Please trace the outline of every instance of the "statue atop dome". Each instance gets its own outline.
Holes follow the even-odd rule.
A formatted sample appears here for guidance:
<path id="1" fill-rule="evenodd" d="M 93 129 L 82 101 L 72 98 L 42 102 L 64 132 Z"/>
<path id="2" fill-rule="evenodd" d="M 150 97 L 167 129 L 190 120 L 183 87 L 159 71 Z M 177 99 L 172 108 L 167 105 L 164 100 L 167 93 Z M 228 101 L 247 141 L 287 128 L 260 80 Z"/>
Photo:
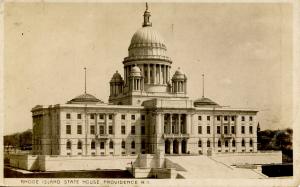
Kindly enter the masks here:
<path id="1" fill-rule="evenodd" d="M 150 19 L 151 14 L 150 13 L 148 10 L 148 4 L 146 1 L 146 9 L 143 16 L 144 16 L 144 18 L 143 27 L 152 26 L 152 24 L 149 19 Z"/>

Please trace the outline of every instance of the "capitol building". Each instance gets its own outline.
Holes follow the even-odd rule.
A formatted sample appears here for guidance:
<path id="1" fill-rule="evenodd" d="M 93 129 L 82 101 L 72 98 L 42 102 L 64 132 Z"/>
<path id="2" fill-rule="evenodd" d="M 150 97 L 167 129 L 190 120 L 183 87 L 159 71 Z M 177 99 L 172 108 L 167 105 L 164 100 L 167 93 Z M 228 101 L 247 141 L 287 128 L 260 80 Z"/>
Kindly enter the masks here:
<path id="1" fill-rule="evenodd" d="M 167 53 L 167 47 L 162 36 L 153 27 L 150 18 L 151 14 L 147 7 L 144 13 L 143 26 L 133 34 L 128 50 L 128 56 L 123 59 L 124 72 L 112 72 L 112 77 L 109 82 L 110 88 L 109 102 L 105 102 L 86 92 L 68 101 L 64 104 L 59 104 L 46 106 L 38 105 L 31 110 L 33 122 L 33 146 L 32 155 L 90 156 L 95 157 L 136 155 L 141 154 L 153 154 L 161 152 L 167 155 L 211 155 L 215 153 L 243 153 L 257 152 L 257 110 L 238 108 L 225 107 L 204 96 L 204 92 L 199 94 L 199 98 L 194 100 L 188 97 L 188 81 L 197 81 L 202 80 L 189 80 L 188 76 L 180 69 L 175 70 L 175 74 L 171 74 L 171 69 L 174 63 Z"/>

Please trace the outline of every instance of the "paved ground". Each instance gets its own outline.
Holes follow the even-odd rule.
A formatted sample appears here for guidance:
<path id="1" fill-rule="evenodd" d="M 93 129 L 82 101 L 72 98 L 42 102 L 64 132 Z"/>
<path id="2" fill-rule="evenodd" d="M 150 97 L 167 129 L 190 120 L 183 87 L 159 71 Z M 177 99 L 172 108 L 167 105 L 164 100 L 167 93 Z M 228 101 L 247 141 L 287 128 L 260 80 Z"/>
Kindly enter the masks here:
<path id="1" fill-rule="evenodd" d="M 202 178 L 267 178 L 264 175 L 256 171 L 251 169 L 237 168 L 226 165 L 224 163 L 214 160 L 209 157 L 205 156 L 168 156 L 170 157 L 165 157 L 169 159 L 174 163 L 176 163 L 183 167 L 186 171 L 179 171 L 180 176 L 181 175 L 185 178 L 193 179 Z"/>

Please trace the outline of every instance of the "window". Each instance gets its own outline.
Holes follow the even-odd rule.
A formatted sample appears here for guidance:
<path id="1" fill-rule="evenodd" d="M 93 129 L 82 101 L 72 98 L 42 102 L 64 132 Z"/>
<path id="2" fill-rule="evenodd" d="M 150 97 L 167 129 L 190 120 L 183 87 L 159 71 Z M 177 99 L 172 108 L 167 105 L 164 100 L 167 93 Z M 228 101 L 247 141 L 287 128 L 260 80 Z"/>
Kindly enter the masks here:
<path id="1" fill-rule="evenodd" d="M 109 148 L 112 149 L 114 148 L 114 144 L 113 141 L 110 141 L 109 144 Z"/>
<path id="2" fill-rule="evenodd" d="M 100 149 L 104 149 L 105 145 L 105 143 L 104 142 L 100 142 Z"/>
<path id="3" fill-rule="evenodd" d="M 228 126 L 224 126 L 224 134 L 228 134 Z"/>
<path id="4" fill-rule="evenodd" d="M 232 143 L 232 147 L 235 147 L 236 146 L 236 142 L 233 138 Z"/>
<path id="5" fill-rule="evenodd" d="M 207 121 L 210 121 L 210 116 L 207 116 Z"/>
<path id="6" fill-rule="evenodd" d="M 228 140 L 226 140 L 225 143 L 225 147 L 228 147 Z"/>
<path id="7" fill-rule="evenodd" d="M 249 121 L 253 121 L 253 117 L 251 116 L 249 116 Z"/>
<path id="8" fill-rule="evenodd" d="M 133 124 L 131 127 L 131 134 L 134 135 L 135 133 L 135 126 Z"/>
<path id="9" fill-rule="evenodd" d="M 69 150 L 71 149 L 71 142 L 69 140 L 66 145 L 66 149 Z"/>
<path id="10" fill-rule="evenodd" d="M 109 125 L 109 134 L 113 134 L 113 126 L 111 125 Z"/>
<path id="11" fill-rule="evenodd" d="M 210 126 L 207 126 L 207 134 L 210 134 Z"/>
<path id="12" fill-rule="evenodd" d="M 82 118 L 81 114 L 77 114 L 77 119 L 81 119 Z"/>
<path id="13" fill-rule="evenodd" d="M 202 120 L 202 116 L 198 116 L 198 120 L 201 121 Z"/>
<path id="14" fill-rule="evenodd" d="M 245 126 L 242 126 L 241 131 L 242 134 L 245 134 Z"/>
<path id="15" fill-rule="evenodd" d="M 145 115 L 141 115 L 141 120 L 144 121 L 145 119 Z"/>
<path id="16" fill-rule="evenodd" d="M 109 120 L 112 120 L 113 116 L 112 114 L 109 114 L 108 118 L 109 116 Z"/>
<path id="17" fill-rule="evenodd" d="M 210 142 L 211 141 L 207 140 L 207 147 L 210 147 Z"/>
<path id="18" fill-rule="evenodd" d="M 77 149 L 82 149 L 82 142 L 80 141 L 78 141 L 77 145 Z"/>
<path id="19" fill-rule="evenodd" d="M 90 114 L 90 119 L 94 119 L 95 117 L 95 115 L 94 114 Z"/>
<path id="20" fill-rule="evenodd" d="M 100 126 L 99 127 L 99 134 L 102 135 L 104 134 L 104 126 L 102 125 Z"/>
<path id="21" fill-rule="evenodd" d="M 224 121 L 227 121 L 228 119 L 228 117 L 226 116 L 224 116 Z"/>
<path id="22" fill-rule="evenodd" d="M 131 148 L 134 149 L 135 149 L 135 141 L 132 141 L 131 144 Z"/>
<path id="23" fill-rule="evenodd" d="M 245 121 L 245 117 L 243 115 L 241 120 L 244 121 Z"/>
<path id="24" fill-rule="evenodd" d="M 249 126 L 249 133 L 252 134 L 253 134 L 253 127 L 251 126 Z"/>
<path id="25" fill-rule="evenodd" d="M 125 114 L 122 114 L 121 117 L 122 120 L 125 120 L 126 118 Z"/>
<path id="26" fill-rule="evenodd" d="M 220 121 L 220 116 L 217 116 L 217 121 Z"/>
<path id="27" fill-rule="evenodd" d="M 77 134 L 82 134 L 82 126 L 81 125 L 77 125 Z"/>
<path id="28" fill-rule="evenodd" d="M 141 149 L 145 149 L 146 145 L 144 140 L 142 140 L 141 145 Z"/>
<path id="29" fill-rule="evenodd" d="M 131 120 L 135 120 L 135 115 L 131 115 Z"/>
<path id="30" fill-rule="evenodd" d="M 218 147 L 221 147 L 221 142 L 222 141 L 218 140 Z"/>
<path id="31" fill-rule="evenodd" d="M 95 149 L 95 141 L 92 141 L 91 144 L 91 149 Z"/>
<path id="32" fill-rule="evenodd" d="M 66 134 L 71 134 L 71 125 L 66 125 Z"/>
<path id="33" fill-rule="evenodd" d="M 253 142 L 251 138 L 249 143 L 250 147 L 253 147 Z"/>
<path id="34" fill-rule="evenodd" d="M 217 134 L 220 134 L 221 132 L 221 127 L 219 126 L 217 126 Z"/>
<path id="35" fill-rule="evenodd" d="M 231 121 L 235 121 L 235 116 L 231 116 Z"/>
<path id="36" fill-rule="evenodd" d="M 198 134 L 202 134 L 202 126 L 198 126 Z"/>
<path id="37" fill-rule="evenodd" d="M 90 134 L 95 134 L 95 127 L 96 126 L 92 125 L 90 127 Z"/>
<path id="38" fill-rule="evenodd" d="M 141 126 L 141 135 L 145 135 L 145 126 Z"/>
<path id="39" fill-rule="evenodd" d="M 243 148 L 245 145 L 245 140 L 243 139 L 241 143 Z"/>
<path id="40" fill-rule="evenodd" d="M 122 141 L 121 146 L 124 150 L 125 149 L 126 145 L 125 141 Z"/>
<path id="41" fill-rule="evenodd" d="M 126 128 L 123 124 L 123 126 L 121 126 L 121 134 L 126 134 Z"/>
<path id="42" fill-rule="evenodd" d="M 231 133 L 234 134 L 235 134 L 235 126 L 231 126 Z"/>
<path id="43" fill-rule="evenodd" d="M 66 114 L 66 119 L 71 119 L 71 114 L 69 113 Z"/>
<path id="44" fill-rule="evenodd" d="M 202 147 L 202 141 L 200 139 L 198 142 L 198 147 Z"/>
<path id="45" fill-rule="evenodd" d="M 103 120 L 104 119 L 104 115 L 102 114 L 100 114 L 99 117 L 99 119 Z"/>

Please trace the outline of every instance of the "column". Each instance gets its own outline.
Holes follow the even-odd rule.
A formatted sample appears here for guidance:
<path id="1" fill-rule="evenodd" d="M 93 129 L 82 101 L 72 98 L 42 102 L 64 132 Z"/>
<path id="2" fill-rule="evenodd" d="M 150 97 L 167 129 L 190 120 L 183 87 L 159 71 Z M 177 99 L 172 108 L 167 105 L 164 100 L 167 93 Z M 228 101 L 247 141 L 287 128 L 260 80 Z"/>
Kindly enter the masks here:
<path id="1" fill-rule="evenodd" d="M 187 134 L 191 134 L 191 115 L 190 114 L 186 114 L 186 132 Z"/>
<path id="2" fill-rule="evenodd" d="M 156 81 L 156 64 L 153 64 L 153 72 L 154 84 L 158 83 Z"/>
<path id="3" fill-rule="evenodd" d="M 161 113 L 157 113 L 156 116 L 156 134 L 161 134 Z"/>
<path id="4" fill-rule="evenodd" d="M 181 154 L 182 144 L 181 146 L 182 140 L 178 140 L 178 154 Z"/>
<path id="5" fill-rule="evenodd" d="M 181 114 L 178 114 L 178 129 L 177 130 L 178 134 L 181 134 L 181 130 L 180 132 L 181 128 L 180 129 L 181 125 Z"/>
<path id="6" fill-rule="evenodd" d="M 170 141 L 170 154 L 173 154 L 173 140 L 172 139 L 168 140 Z"/>
<path id="7" fill-rule="evenodd" d="M 161 72 L 162 70 L 161 66 L 163 65 L 159 64 L 159 84 L 161 84 L 162 83 L 161 78 L 162 80 L 161 76 L 162 78 L 161 74 L 162 76 L 162 72 Z"/>
<path id="8" fill-rule="evenodd" d="M 108 121 L 109 119 L 109 115 L 107 114 L 105 114 L 105 132 L 106 136 L 108 133 L 109 125 Z"/>
<path id="9" fill-rule="evenodd" d="M 149 85 L 150 83 L 150 64 L 148 64 L 148 68 L 147 73 L 148 81 L 147 79 Z"/>
<path id="10" fill-rule="evenodd" d="M 105 155 L 109 155 L 109 141 L 111 140 L 107 139 L 105 141 Z"/>
<path id="11" fill-rule="evenodd" d="M 169 125 L 170 129 L 170 134 L 173 134 L 172 129 L 172 114 L 170 112 L 170 121 Z"/>

